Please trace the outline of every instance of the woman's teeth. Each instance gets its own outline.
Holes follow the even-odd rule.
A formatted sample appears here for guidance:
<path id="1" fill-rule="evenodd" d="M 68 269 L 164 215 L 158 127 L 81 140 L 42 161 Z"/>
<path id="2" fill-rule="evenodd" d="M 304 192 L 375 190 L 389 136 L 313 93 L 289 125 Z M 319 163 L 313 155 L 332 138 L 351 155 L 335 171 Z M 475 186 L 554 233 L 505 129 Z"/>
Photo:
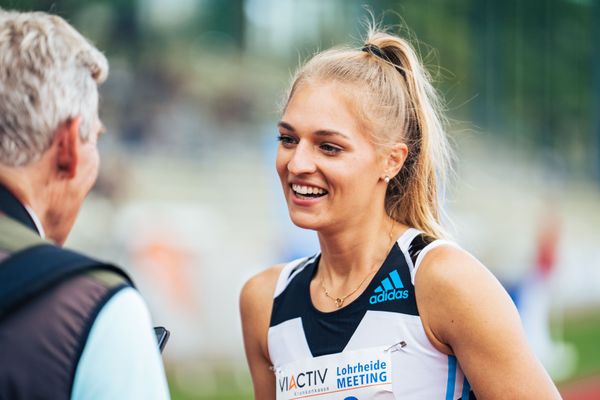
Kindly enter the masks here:
<path id="1" fill-rule="evenodd" d="M 306 196 L 319 197 L 324 195 L 327 194 L 327 191 L 321 188 L 309 186 L 305 186 L 296 184 L 292 184 L 291 186 L 293 191 L 297 194 L 304 196 Z"/>

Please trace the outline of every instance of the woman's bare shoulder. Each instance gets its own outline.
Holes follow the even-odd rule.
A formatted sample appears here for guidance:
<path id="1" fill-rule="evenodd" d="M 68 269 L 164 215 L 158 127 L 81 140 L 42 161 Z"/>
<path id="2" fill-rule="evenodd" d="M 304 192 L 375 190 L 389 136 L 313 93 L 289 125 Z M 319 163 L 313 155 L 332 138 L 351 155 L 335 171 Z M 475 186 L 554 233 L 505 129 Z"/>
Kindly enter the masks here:
<path id="1" fill-rule="evenodd" d="M 453 353 L 451 346 L 454 332 L 459 332 L 455 328 L 461 324 L 473 326 L 473 316 L 499 309 L 511 309 L 512 303 L 499 282 L 486 267 L 468 252 L 454 245 L 443 245 L 435 248 L 427 253 L 418 269 L 415 279 L 415 289 L 419 311 L 430 340 L 440 350 L 449 354 Z"/>
<path id="2" fill-rule="evenodd" d="M 458 289 L 467 286 L 473 281 L 491 281 L 496 282 L 495 278 L 483 264 L 467 251 L 453 244 L 445 244 L 436 247 L 427 253 L 422 262 L 417 273 L 416 279 L 420 287 L 433 290 L 454 288 Z"/>
<path id="3" fill-rule="evenodd" d="M 272 302 L 274 292 L 275 292 L 276 285 L 282 270 L 286 264 L 277 264 L 262 271 L 251 277 L 243 286 L 240 297 L 240 301 L 242 306 L 246 303 L 261 303 L 258 305 L 263 305 L 267 302 Z"/>

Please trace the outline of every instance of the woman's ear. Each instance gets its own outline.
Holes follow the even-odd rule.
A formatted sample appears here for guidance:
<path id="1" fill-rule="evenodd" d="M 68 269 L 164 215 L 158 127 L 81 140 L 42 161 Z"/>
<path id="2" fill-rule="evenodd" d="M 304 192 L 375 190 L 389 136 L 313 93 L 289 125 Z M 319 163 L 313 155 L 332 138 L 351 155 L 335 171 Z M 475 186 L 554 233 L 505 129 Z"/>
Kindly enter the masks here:
<path id="1" fill-rule="evenodd" d="M 408 155 L 408 148 L 406 144 L 402 143 L 398 143 L 391 148 L 388 153 L 385 162 L 385 166 L 386 176 L 389 176 L 391 179 L 397 175 L 400 171 Z"/>
<path id="2" fill-rule="evenodd" d="M 78 163 L 79 149 L 80 140 L 79 135 L 79 130 L 81 119 L 79 116 L 74 118 L 70 118 L 60 124 L 55 135 L 53 146 L 56 146 L 56 169 L 59 174 L 68 178 L 72 178 L 76 175 Z"/>

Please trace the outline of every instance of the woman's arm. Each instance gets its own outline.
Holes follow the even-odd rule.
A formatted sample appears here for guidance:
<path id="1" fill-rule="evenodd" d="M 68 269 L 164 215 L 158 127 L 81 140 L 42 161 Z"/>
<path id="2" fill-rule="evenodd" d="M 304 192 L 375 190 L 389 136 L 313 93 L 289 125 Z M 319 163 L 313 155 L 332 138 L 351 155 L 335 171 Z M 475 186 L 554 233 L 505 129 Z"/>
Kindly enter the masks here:
<path id="1" fill-rule="evenodd" d="M 416 296 L 419 310 L 427 334 L 433 345 L 441 351 L 456 356 L 478 399 L 555 399 L 561 398 L 554 384 L 529 347 L 515 306 L 501 285 L 491 273 L 471 255 L 460 249 L 450 246 L 440 246 L 427 254 L 415 278 Z"/>
<path id="2" fill-rule="evenodd" d="M 278 265 L 262 272 L 249 280 L 242 289 L 240 299 L 240 308 L 245 349 L 247 359 L 249 366 L 254 388 L 255 399 L 266 400 L 275 399 L 275 376 L 271 368 L 271 363 L 268 353 L 268 331 L 272 308 L 275 286 L 283 265 Z"/>

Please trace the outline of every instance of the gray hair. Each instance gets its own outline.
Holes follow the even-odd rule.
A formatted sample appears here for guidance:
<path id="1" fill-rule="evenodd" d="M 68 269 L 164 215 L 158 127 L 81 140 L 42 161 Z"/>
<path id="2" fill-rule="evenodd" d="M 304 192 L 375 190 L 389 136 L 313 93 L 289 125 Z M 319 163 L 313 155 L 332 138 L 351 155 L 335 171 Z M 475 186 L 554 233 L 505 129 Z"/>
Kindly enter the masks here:
<path id="1" fill-rule="evenodd" d="M 104 55 L 91 44 L 62 18 L 41 12 L 25 12 L 7 11 L 0 9 L 0 163 L 10 166 L 23 166 L 38 159 L 50 147 L 58 125 L 71 118 L 81 116 L 80 137 L 86 141 L 92 131 L 98 107 L 97 85 L 103 82 L 108 74 L 108 63 Z"/>

